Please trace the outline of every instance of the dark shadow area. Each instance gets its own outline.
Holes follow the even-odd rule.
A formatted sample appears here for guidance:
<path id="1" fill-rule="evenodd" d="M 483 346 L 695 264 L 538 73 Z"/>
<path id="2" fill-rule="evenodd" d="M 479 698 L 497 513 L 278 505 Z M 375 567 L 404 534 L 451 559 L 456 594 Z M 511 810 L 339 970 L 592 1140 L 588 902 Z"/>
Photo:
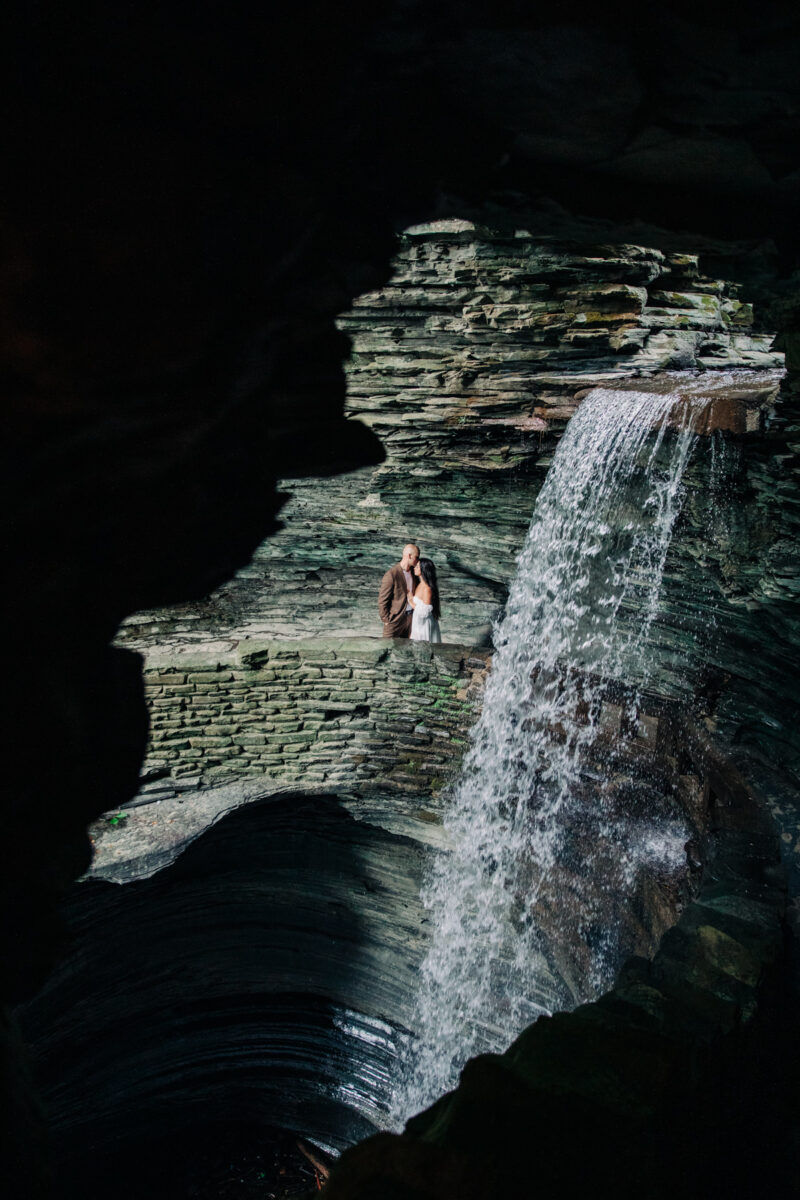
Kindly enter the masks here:
<path id="1" fill-rule="evenodd" d="M 175 863 L 150 879 L 119 885 L 97 880 L 74 884 L 63 910 L 73 943 L 44 990 L 19 1014 L 50 1123 L 60 1181 L 67 1196 L 100 1195 L 116 1190 L 116 1178 L 126 1160 L 161 1162 L 166 1176 L 183 1169 L 188 1181 L 197 1164 L 180 1161 L 180 1141 L 201 1142 L 200 1129 L 213 1125 L 278 1127 L 341 1148 L 373 1131 L 391 1079 L 396 1047 L 390 1008 L 402 1013 L 409 1000 L 419 948 L 402 936 L 409 917 L 394 910 L 413 905 L 420 867 L 411 844 L 348 816 L 334 797 L 294 795 L 253 802 L 225 817 L 190 845 Z M 173 1164 L 167 1170 L 166 1149 L 174 1142 Z"/>
<path id="2" fill-rule="evenodd" d="M 118 1150 L 91 1156 L 77 1175 L 70 1178 L 62 1195 L 66 1198 L 105 1195 L 112 1191 L 121 1200 L 139 1200 L 143 1195 L 155 1200 L 261 1200 L 287 1200 L 317 1193 L 317 1177 L 311 1164 L 299 1151 L 295 1134 L 261 1125 L 224 1120 L 176 1132 L 162 1133 L 155 1129 L 147 1138 L 132 1144 L 121 1138 Z"/>

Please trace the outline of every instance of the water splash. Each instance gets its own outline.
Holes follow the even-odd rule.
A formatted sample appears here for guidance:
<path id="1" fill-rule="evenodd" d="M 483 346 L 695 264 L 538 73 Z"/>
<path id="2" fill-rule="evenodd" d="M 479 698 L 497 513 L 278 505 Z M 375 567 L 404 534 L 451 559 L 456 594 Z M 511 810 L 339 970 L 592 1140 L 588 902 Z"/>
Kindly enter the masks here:
<path id="1" fill-rule="evenodd" d="M 644 865 L 680 860 L 685 836 L 667 822 L 662 832 L 597 802 L 598 783 L 613 792 L 613 772 L 598 757 L 599 735 L 608 716 L 607 680 L 643 683 L 649 670 L 648 633 L 657 612 L 667 550 L 683 498 L 682 476 L 696 437 L 688 427 L 692 406 L 669 395 L 595 389 L 584 401 L 563 436 L 538 501 L 504 615 L 495 633 L 496 655 L 461 776 L 451 791 L 444 824 L 450 848 L 436 863 L 422 899 L 431 913 L 432 941 L 421 971 L 415 1043 L 394 1100 L 392 1118 L 397 1125 L 453 1085 L 464 1062 L 478 1052 L 501 1050 L 538 1015 L 575 1004 L 608 983 L 616 964 L 613 928 L 597 920 L 580 888 L 581 875 L 594 874 L 609 892 L 628 890 Z M 577 972 L 560 949 L 559 926 L 565 923 L 582 936 L 587 956 Z M 548 883 L 557 858 L 560 893 L 548 895 Z"/>

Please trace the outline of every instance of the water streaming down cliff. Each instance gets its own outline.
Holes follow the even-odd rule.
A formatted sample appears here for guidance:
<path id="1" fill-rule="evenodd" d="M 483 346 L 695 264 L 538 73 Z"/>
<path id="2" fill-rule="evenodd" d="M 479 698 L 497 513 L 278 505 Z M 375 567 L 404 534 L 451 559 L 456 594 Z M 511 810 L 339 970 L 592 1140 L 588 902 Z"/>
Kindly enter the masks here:
<path id="1" fill-rule="evenodd" d="M 618 937 L 608 912 L 631 892 L 641 871 L 685 863 L 686 827 L 652 790 L 639 817 L 614 805 L 603 791 L 613 794 L 614 756 L 603 736 L 609 678 L 640 687 L 648 677 L 648 634 L 657 611 L 666 555 L 683 496 L 681 478 L 696 438 L 688 426 L 692 407 L 673 396 L 596 389 L 584 402 L 563 437 L 538 500 L 506 609 L 495 633 L 496 652 L 481 711 L 460 778 L 453 787 L 444 824 L 451 849 L 437 860 L 423 897 L 431 919 L 431 946 L 422 967 L 415 1034 L 390 1115 L 399 1124 L 453 1085 L 464 1062 L 478 1052 L 502 1050 L 536 1016 L 576 1004 L 608 986 L 619 963 Z M 610 910 L 598 912 L 598 894 L 614 898 Z M 580 962 L 566 949 L 577 942 L 582 946 Z"/>

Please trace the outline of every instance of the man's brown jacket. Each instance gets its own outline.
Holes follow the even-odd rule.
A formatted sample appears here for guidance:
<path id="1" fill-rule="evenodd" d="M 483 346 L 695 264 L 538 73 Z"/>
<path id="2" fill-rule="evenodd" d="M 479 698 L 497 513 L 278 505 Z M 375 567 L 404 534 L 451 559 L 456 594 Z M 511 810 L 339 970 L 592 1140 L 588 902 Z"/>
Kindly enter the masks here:
<path id="1" fill-rule="evenodd" d="M 413 613 L 407 611 L 407 585 L 405 576 L 399 562 L 386 571 L 381 582 L 378 601 L 378 608 L 383 627 L 383 637 L 408 637 Z M 417 579 L 411 572 L 412 592 L 415 590 Z"/>

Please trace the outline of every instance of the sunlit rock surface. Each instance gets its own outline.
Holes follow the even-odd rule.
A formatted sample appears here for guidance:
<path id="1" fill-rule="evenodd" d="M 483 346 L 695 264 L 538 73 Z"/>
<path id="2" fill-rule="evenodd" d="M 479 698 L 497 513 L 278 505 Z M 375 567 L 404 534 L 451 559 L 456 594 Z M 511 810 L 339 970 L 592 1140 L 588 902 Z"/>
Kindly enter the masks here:
<path id="1" fill-rule="evenodd" d="M 390 285 L 364 295 L 337 322 L 354 346 L 347 367 L 347 413 L 373 428 L 387 451 L 387 462 L 376 470 L 330 480 L 286 480 L 293 497 L 282 513 L 286 528 L 260 547 L 252 563 L 202 605 L 136 615 L 124 624 L 122 642 L 163 642 L 176 633 L 201 637 L 222 629 L 298 638 L 310 635 L 380 633 L 375 596 L 382 570 L 398 558 L 404 540 L 417 540 L 439 567 L 446 606 L 443 628 L 447 640 L 466 642 L 485 636 L 505 594 L 536 498 L 558 437 L 589 386 L 622 383 L 663 369 L 750 369 L 739 380 L 750 395 L 751 433 L 759 430 L 774 398 L 778 376 L 757 373 L 784 365 L 770 332 L 754 332 L 753 306 L 739 298 L 740 287 L 704 273 L 696 256 L 627 245 L 571 245 L 534 238 L 505 214 L 505 230 L 454 219 L 417 227 L 400 238 Z"/>
<path id="2" fill-rule="evenodd" d="M 799 634 L 796 605 L 800 576 L 792 442 L 795 403 L 788 383 L 781 384 L 783 353 L 738 285 L 713 275 L 697 255 L 624 244 L 573 244 L 534 237 L 509 211 L 495 210 L 494 224 L 447 219 L 413 228 L 400 238 L 391 284 L 364 295 L 338 323 L 353 339 L 346 411 L 378 432 L 388 454 L 385 464 L 334 479 L 287 480 L 291 498 L 283 511 L 284 528 L 257 549 L 250 564 L 201 604 L 136 614 L 121 627 L 118 643 L 147 651 L 217 638 L 295 640 L 380 634 L 376 586 L 407 540 L 415 540 L 438 566 L 443 601 L 442 632 L 447 641 L 490 645 L 492 623 L 502 608 L 539 489 L 567 421 L 593 385 L 627 389 L 710 391 L 703 441 L 687 473 L 687 499 L 670 548 L 654 635 L 659 647 L 658 688 L 670 695 L 705 686 L 718 692 L 726 736 L 762 748 L 775 741 L 782 757 L 800 752 L 794 725 L 783 718 L 794 687 L 790 648 Z"/>

